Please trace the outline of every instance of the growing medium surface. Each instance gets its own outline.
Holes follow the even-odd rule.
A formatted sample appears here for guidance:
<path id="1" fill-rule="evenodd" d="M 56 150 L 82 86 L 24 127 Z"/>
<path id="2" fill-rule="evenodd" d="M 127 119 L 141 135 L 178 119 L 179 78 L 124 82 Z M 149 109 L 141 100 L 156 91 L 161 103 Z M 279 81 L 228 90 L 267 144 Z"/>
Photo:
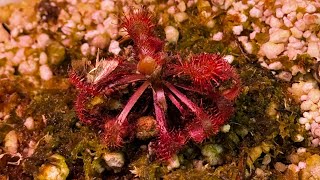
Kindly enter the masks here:
<path id="1" fill-rule="evenodd" d="M 27 0 L 14 3 L 7 1 L 0 4 L 0 179 L 203 179 L 319 179 L 319 114 L 319 62 L 319 2 L 304 0 L 285 1 L 191 0 L 162 1 L 158 0 L 105 0 L 101 1 L 93 0 Z"/>

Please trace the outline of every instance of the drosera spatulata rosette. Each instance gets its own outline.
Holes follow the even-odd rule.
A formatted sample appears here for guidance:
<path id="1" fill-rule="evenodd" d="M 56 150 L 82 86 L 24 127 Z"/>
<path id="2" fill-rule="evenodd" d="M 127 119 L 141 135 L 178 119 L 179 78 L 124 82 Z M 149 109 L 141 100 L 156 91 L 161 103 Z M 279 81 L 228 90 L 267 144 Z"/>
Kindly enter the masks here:
<path id="1" fill-rule="evenodd" d="M 179 54 L 171 55 L 163 49 L 165 42 L 155 34 L 152 14 L 142 7 L 141 9 L 132 9 L 128 16 L 122 18 L 122 26 L 127 32 L 133 43 L 132 53 L 129 58 L 124 55 L 100 60 L 98 57 L 94 68 L 88 73 L 95 76 L 82 75 L 76 70 L 70 70 L 70 80 L 79 92 L 75 105 L 76 111 L 81 122 L 94 126 L 98 126 L 101 131 L 101 142 L 111 147 L 121 147 L 128 139 L 132 139 L 132 131 L 138 118 L 144 116 L 155 116 L 157 129 L 157 138 L 153 139 L 150 145 L 151 149 L 159 160 L 169 160 L 190 140 L 199 143 L 218 132 L 220 127 L 228 120 L 234 110 L 233 103 L 240 92 L 241 83 L 237 71 L 219 55 L 205 53 L 193 54 L 183 57 Z M 92 106 L 92 99 L 97 96 L 102 97 L 106 101 L 113 98 L 118 98 L 121 104 L 120 108 L 114 110 L 100 104 Z"/>

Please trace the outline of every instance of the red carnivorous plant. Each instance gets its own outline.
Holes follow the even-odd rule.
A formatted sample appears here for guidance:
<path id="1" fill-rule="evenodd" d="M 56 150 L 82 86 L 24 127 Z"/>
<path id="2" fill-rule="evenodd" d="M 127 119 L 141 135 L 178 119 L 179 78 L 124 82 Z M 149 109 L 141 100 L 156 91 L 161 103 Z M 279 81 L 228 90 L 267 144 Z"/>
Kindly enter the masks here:
<path id="1" fill-rule="evenodd" d="M 87 75 L 82 75 L 76 70 L 70 70 L 70 80 L 79 92 L 75 105 L 76 111 L 79 118 L 84 124 L 92 125 L 97 124 L 101 131 L 102 142 L 111 147 L 118 147 L 122 146 L 126 138 L 130 137 L 137 116 L 150 115 L 155 116 L 158 132 L 157 137 L 152 141 L 150 146 L 158 159 L 163 160 L 169 160 L 190 140 L 199 143 L 218 132 L 220 127 L 227 121 L 233 111 L 233 102 L 240 92 L 240 79 L 234 68 L 219 55 L 203 53 L 199 54 L 191 54 L 187 56 L 171 55 L 164 51 L 164 41 L 157 37 L 154 31 L 155 27 L 151 13 L 143 8 L 132 10 L 128 16 L 122 18 L 122 26 L 126 31 L 133 42 L 133 47 L 131 55 L 118 56 L 101 60 L 98 57 L 94 68 Z M 103 97 L 111 99 L 118 99 L 122 106 L 116 109 L 109 108 L 98 103 L 94 103 L 95 97 Z"/>

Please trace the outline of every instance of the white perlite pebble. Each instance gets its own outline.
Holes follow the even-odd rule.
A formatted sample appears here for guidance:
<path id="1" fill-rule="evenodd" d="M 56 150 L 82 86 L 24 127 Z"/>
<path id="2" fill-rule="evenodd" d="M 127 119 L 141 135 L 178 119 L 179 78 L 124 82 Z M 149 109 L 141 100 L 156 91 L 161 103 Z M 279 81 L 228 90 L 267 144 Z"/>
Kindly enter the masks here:
<path id="1" fill-rule="evenodd" d="M 186 5 L 184 1 L 181 1 L 177 6 L 178 9 L 182 12 L 184 12 L 186 9 Z"/>
<path id="2" fill-rule="evenodd" d="M 307 82 L 303 84 L 302 89 L 304 92 L 308 94 L 309 93 L 311 89 L 317 88 L 317 84 L 314 82 Z"/>
<path id="3" fill-rule="evenodd" d="M 36 72 L 38 67 L 36 62 L 31 60 L 27 60 L 29 61 L 24 61 L 20 63 L 18 69 L 19 73 L 24 74 L 32 74 Z"/>
<path id="4" fill-rule="evenodd" d="M 48 44 L 50 41 L 50 39 L 48 35 L 44 33 L 43 33 L 39 35 L 38 35 L 37 39 L 37 43 L 39 48 L 45 48 Z"/>
<path id="5" fill-rule="evenodd" d="M 179 36 L 179 32 L 175 27 L 171 26 L 167 26 L 164 30 L 165 30 L 166 38 L 167 41 L 170 42 L 176 43 L 178 40 Z"/>
<path id="6" fill-rule="evenodd" d="M 312 128 L 311 127 L 310 123 L 306 123 L 305 126 L 305 130 L 308 131 Z"/>
<path id="7" fill-rule="evenodd" d="M 309 122 L 309 120 L 308 119 L 304 117 L 300 117 L 299 119 L 299 123 L 303 125 Z"/>
<path id="8" fill-rule="evenodd" d="M 117 17 L 113 15 L 109 15 L 109 16 L 106 20 L 105 19 L 103 23 L 105 31 L 107 32 L 111 39 L 115 39 L 117 37 L 118 33 L 118 19 Z"/>
<path id="9" fill-rule="evenodd" d="M 232 55 L 227 55 L 223 57 L 227 62 L 231 64 L 233 62 L 234 58 L 234 56 Z"/>
<path id="10" fill-rule="evenodd" d="M 167 9 L 168 14 L 173 14 L 177 11 L 176 10 L 175 6 L 172 6 Z"/>
<path id="11" fill-rule="evenodd" d="M 282 8 L 277 8 L 276 11 L 276 16 L 277 18 L 281 18 L 285 15 L 284 14 L 281 9 Z"/>
<path id="12" fill-rule="evenodd" d="M 253 7 L 249 12 L 249 13 L 251 17 L 258 18 L 262 17 L 262 11 L 259 9 L 255 7 Z"/>
<path id="13" fill-rule="evenodd" d="M 124 165 L 124 161 L 125 161 L 124 157 L 122 153 L 107 153 L 103 155 L 103 158 L 108 166 L 111 168 L 120 168 Z"/>
<path id="14" fill-rule="evenodd" d="M 297 134 L 294 138 L 295 140 L 293 141 L 297 142 L 301 142 L 305 139 L 304 138 L 301 134 Z"/>
<path id="15" fill-rule="evenodd" d="M 24 125 L 28 130 L 30 130 L 34 129 L 34 119 L 31 117 L 29 117 L 25 120 Z"/>
<path id="16" fill-rule="evenodd" d="M 319 142 L 319 138 L 315 138 L 317 139 L 312 139 L 312 141 L 311 142 L 314 147 L 318 147 L 320 140 Z"/>
<path id="17" fill-rule="evenodd" d="M 238 35 L 240 35 L 243 30 L 243 26 L 241 25 L 237 25 L 239 26 L 235 26 L 231 29 L 233 30 L 233 34 Z"/>
<path id="18" fill-rule="evenodd" d="M 302 38 L 303 34 L 303 32 L 298 29 L 299 28 L 294 27 L 290 29 L 291 32 L 293 37 L 297 38 L 299 38 L 297 39 Z"/>
<path id="19" fill-rule="evenodd" d="M 320 55 L 319 47 L 317 42 L 309 42 L 308 44 L 308 48 L 307 53 L 312 57 L 319 57 Z"/>
<path id="20" fill-rule="evenodd" d="M 17 44 L 21 47 L 30 47 L 33 43 L 34 40 L 33 40 L 31 36 L 27 35 L 22 35 L 24 36 L 20 36 L 18 37 L 19 41 L 19 44 Z"/>
<path id="21" fill-rule="evenodd" d="M 115 9 L 115 5 L 114 1 L 110 0 L 103 0 L 101 3 L 101 10 L 103 10 L 109 12 L 113 12 Z"/>
<path id="22" fill-rule="evenodd" d="M 302 147 L 301 147 L 297 149 L 297 153 L 300 154 L 305 153 L 306 152 L 306 148 Z"/>
<path id="23" fill-rule="evenodd" d="M 317 111 L 311 111 L 309 112 L 312 117 L 312 119 L 314 119 L 320 115 L 320 113 Z"/>
<path id="24" fill-rule="evenodd" d="M 314 105 L 314 103 L 312 101 L 308 100 L 303 102 L 302 102 L 300 106 L 301 110 L 303 111 L 307 111 L 311 109 L 312 105 Z"/>
<path id="25" fill-rule="evenodd" d="M 280 28 L 281 27 L 283 23 L 277 18 L 273 16 L 271 16 L 270 19 L 269 25 L 274 28 Z"/>
<path id="26" fill-rule="evenodd" d="M 316 10 L 316 8 L 313 4 L 309 3 L 308 3 L 307 7 L 305 9 L 307 13 L 314 13 Z"/>
<path id="27" fill-rule="evenodd" d="M 278 55 L 283 52 L 284 48 L 284 44 L 277 44 L 272 42 L 268 42 L 264 44 L 263 44 L 260 49 L 260 50 L 268 59 L 272 59 L 277 58 Z"/>
<path id="28" fill-rule="evenodd" d="M 306 119 L 310 120 L 312 119 L 312 115 L 308 112 L 304 112 L 303 115 L 303 117 L 308 118 Z"/>
<path id="29" fill-rule="evenodd" d="M 275 62 L 274 62 L 270 64 L 269 63 L 268 69 L 273 70 L 278 70 L 282 69 L 283 66 L 281 62 L 277 61 Z"/>
<path id="30" fill-rule="evenodd" d="M 221 41 L 223 37 L 223 33 L 221 32 L 217 32 L 219 33 L 214 34 L 212 38 L 212 40 L 217 41 Z"/>
<path id="31" fill-rule="evenodd" d="M 291 72 L 283 71 L 282 72 L 281 71 L 277 77 L 282 80 L 288 82 L 292 79 L 292 75 Z"/>
<path id="32" fill-rule="evenodd" d="M 80 48 L 81 52 L 84 56 L 87 56 L 89 54 L 90 50 L 89 44 L 87 43 L 83 43 L 85 44 L 82 44 Z"/>
<path id="33" fill-rule="evenodd" d="M 46 81 L 51 79 L 53 76 L 53 74 L 49 66 L 45 64 L 43 65 L 41 65 L 39 69 L 41 79 Z"/>
<path id="34" fill-rule="evenodd" d="M 14 154 L 17 153 L 18 149 L 18 138 L 17 133 L 13 130 L 6 134 L 6 135 L 4 139 L 4 148 L 6 152 L 10 154 Z"/>
<path id="35" fill-rule="evenodd" d="M 41 52 L 39 58 L 39 63 L 42 65 L 47 63 L 48 62 L 48 58 L 46 53 L 45 52 Z"/>
<path id="36" fill-rule="evenodd" d="M 229 124 L 227 124 L 221 127 L 221 131 L 225 133 L 229 132 L 231 127 Z"/>
<path id="37" fill-rule="evenodd" d="M 11 61 L 13 65 L 19 65 L 22 61 L 26 59 L 25 54 L 25 48 L 20 48 L 16 53 L 12 59 L 11 57 Z"/>
<path id="38" fill-rule="evenodd" d="M 319 116 L 315 118 L 315 120 L 318 124 L 320 121 L 320 116 Z"/>
<path id="39" fill-rule="evenodd" d="M 119 42 L 114 40 L 112 40 L 109 46 L 109 47 L 108 51 L 117 55 L 118 55 L 121 50 L 121 48 L 119 46 Z"/>
<path id="40" fill-rule="evenodd" d="M 299 162 L 298 165 L 299 169 L 303 169 L 306 168 L 307 164 L 304 162 Z"/>
<path id="41" fill-rule="evenodd" d="M 188 17 L 187 13 L 183 12 L 179 12 L 179 13 L 174 14 L 174 18 L 176 22 L 182 22 L 188 19 Z"/>
<path id="42" fill-rule="evenodd" d="M 170 172 L 172 170 L 180 167 L 180 164 L 179 159 L 177 155 L 174 155 L 169 161 L 169 163 L 167 167 L 167 168 Z"/>
<path id="43" fill-rule="evenodd" d="M 318 89 L 311 89 L 309 93 L 308 94 L 308 99 L 312 101 L 314 103 L 318 103 L 318 102 L 320 98 L 320 90 Z"/>
<path id="44" fill-rule="evenodd" d="M 279 29 L 275 31 L 271 34 L 270 35 L 270 39 L 269 41 L 274 43 L 278 43 L 287 42 L 290 36 L 290 31 L 288 30 Z"/>
<path id="45" fill-rule="evenodd" d="M 298 7 L 296 2 L 292 1 L 287 1 L 282 7 L 282 9 L 281 9 L 284 14 L 289 14 L 291 12 L 296 11 L 296 10 Z"/>
<path id="46" fill-rule="evenodd" d="M 90 45 L 93 46 L 98 47 L 96 48 L 104 49 L 107 45 L 109 42 L 109 37 L 101 35 L 99 35 L 95 36 L 90 42 Z"/>
<path id="47" fill-rule="evenodd" d="M 305 101 L 308 100 L 308 95 L 302 95 L 300 98 L 301 101 Z"/>

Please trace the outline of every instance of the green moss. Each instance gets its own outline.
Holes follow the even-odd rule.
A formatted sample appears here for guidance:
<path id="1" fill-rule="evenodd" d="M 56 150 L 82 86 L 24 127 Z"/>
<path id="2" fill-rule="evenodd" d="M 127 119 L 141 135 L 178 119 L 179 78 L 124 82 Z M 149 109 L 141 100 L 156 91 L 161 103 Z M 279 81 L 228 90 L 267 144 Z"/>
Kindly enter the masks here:
<path id="1" fill-rule="evenodd" d="M 208 169 L 202 170 L 190 169 L 182 170 L 184 169 L 180 169 L 164 176 L 163 179 L 166 180 L 189 180 L 202 179 L 219 180 L 220 178 L 214 174 L 213 170 Z"/>
<path id="2" fill-rule="evenodd" d="M 56 65 L 60 63 L 64 60 L 66 54 L 65 47 L 63 46 L 59 43 L 55 41 L 51 43 L 47 48 L 47 52 L 50 62 L 51 63 Z"/>
<path id="3" fill-rule="evenodd" d="M 163 172 L 166 167 L 162 168 L 159 166 L 161 165 L 156 162 L 149 162 L 148 157 L 145 155 L 143 155 L 129 165 L 131 173 L 132 173 L 137 177 L 139 177 L 139 179 L 146 180 L 159 179 L 162 175 Z"/>

